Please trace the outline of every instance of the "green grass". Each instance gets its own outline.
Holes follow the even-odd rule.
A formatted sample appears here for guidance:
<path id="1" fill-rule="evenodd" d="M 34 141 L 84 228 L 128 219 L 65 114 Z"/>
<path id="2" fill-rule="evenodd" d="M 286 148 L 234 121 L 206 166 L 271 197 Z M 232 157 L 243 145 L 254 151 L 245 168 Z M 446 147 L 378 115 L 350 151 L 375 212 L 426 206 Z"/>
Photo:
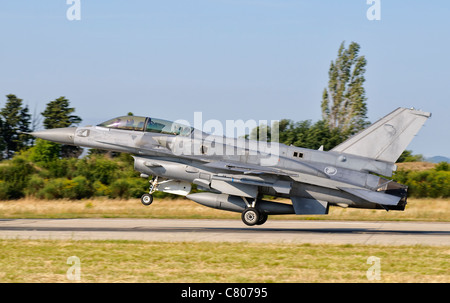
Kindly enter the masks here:
<path id="1" fill-rule="evenodd" d="M 448 247 L 408 246 L 327 245 L 299 244 L 280 244 L 184 242 L 100 241 L 19 240 L 13 240 L 0 240 L 0 282 L 70 282 L 66 276 L 67 270 L 72 266 L 66 262 L 70 256 L 77 256 L 81 262 L 81 282 L 278 282 L 368 282 L 366 272 L 372 265 L 366 262 L 371 255 L 380 258 L 381 282 L 450 282 L 450 252 Z"/>

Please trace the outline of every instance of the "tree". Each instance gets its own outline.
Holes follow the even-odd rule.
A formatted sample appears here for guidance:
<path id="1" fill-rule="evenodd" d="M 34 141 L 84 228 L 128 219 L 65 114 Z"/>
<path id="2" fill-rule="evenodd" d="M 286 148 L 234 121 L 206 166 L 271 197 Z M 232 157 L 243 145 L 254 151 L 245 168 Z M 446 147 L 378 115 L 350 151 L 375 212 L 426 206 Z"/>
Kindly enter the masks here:
<path id="1" fill-rule="evenodd" d="M 323 150 L 327 151 L 331 149 L 344 141 L 347 137 L 340 132 L 339 129 L 330 129 L 327 124 L 325 120 L 319 120 L 309 128 L 306 134 L 304 147 L 312 149 L 319 149 L 322 145 Z"/>
<path id="2" fill-rule="evenodd" d="M 5 143 L 3 137 L 3 121 L 0 115 L 0 161 L 4 158 L 3 152 L 5 148 Z"/>
<path id="3" fill-rule="evenodd" d="M 20 145 L 19 143 L 20 149 L 24 149 L 30 147 L 34 141 L 34 138 L 30 135 L 26 134 L 32 131 L 31 125 L 32 121 L 28 106 L 24 106 L 26 107 L 21 108 L 19 115 L 20 116 L 19 120 L 19 124 L 17 126 L 19 132 L 18 134 Z"/>
<path id="4" fill-rule="evenodd" d="M 355 133 L 363 129 L 369 124 L 366 120 L 367 110 L 365 92 L 363 85 L 365 81 L 364 74 L 367 62 L 364 56 L 358 56 L 361 47 L 355 42 L 351 42 L 347 50 L 343 41 L 338 51 L 338 56 L 336 60 L 331 62 L 329 72 L 329 78 L 328 87 L 324 89 L 321 103 L 323 121 L 326 121 L 330 129 L 339 129 L 342 133 L 350 135 Z"/>
<path id="5" fill-rule="evenodd" d="M 42 114 L 45 118 L 43 124 L 46 129 L 69 127 L 79 124 L 82 120 L 79 116 L 72 115 L 76 108 L 69 108 L 69 100 L 62 96 L 53 101 L 49 102 L 45 110 Z"/>
<path id="6" fill-rule="evenodd" d="M 410 162 L 423 162 L 424 160 L 424 159 L 423 155 L 420 154 L 414 155 L 412 151 L 410 150 L 404 150 L 402 154 L 400 156 L 397 161 L 397 163 Z"/>
<path id="7" fill-rule="evenodd" d="M 4 108 L 0 109 L 0 120 L 3 120 L 0 124 L 0 131 L 3 141 L 0 145 L 3 145 L 4 155 L 7 158 L 11 158 L 15 152 L 19 151 L 28 147 L 31 141 L 31 137 L 25 133 L 31 131 L 30 126 L 31 116 L 28 112 L 28 107 L 22 105 L 22 99 L 17 98 L 14 94 L 7 95 L 7 101 Z"/>
<path id="8" fill-rule="evenodd" d="M 46 167 L 50 163 L 58 159 L 61 150 L 60 145 L 53 142 L 47 141 L 48 140 L 37 139 L 35 144 L 30 150 L 30 160 L 34 162 L 34 163 L 38 163 L 42 164 Z"/>
<path id="9" fill-rule="evenodd" d="M 336 60 L 331 62 L 329 73 L 329 80 L 328 87 L 324 89 L 321 106 L 323 119 L 313 124 L 310 120 L 296 122 L 286 119 L 280 120 L 278 124 L 279 134 L 279 142 L 288 145 L 312 149 L 317 149 L 323 146 L 323 150 L 329 150 L 346 140 L 347 138 L 368 126 L 370 123 L 366 121 L 367 110 L 365 92 L 363 85 L 365 81 L 364 74 L 367 62 L 364 56 L 359 56 L 360 46 L 353 41 L 346 50 L 345 46 L 345 42 L 342 42 L 338 51 L 338 56 Z M 252 130 L 252 134 L 257 134 L 258 128 Z"/>
<path id="10" fill-rule="evenodd" d="M 82 120 L 79 116 L 73 115 L 75 108 L 70 108 L 69 100 L 62 96 L 48 103 L 46 108 L 42 114 L 45 118 L 43 124 L 46 129 L 58 128 L 69 127 L 79 124 Z M 74 146 L 66 145 L 61 146 L 61 156 L 64 158 L 74 157 L 78 157 L 82 152 L 82 148 Z"/>
<path id="11" fill-rule="evenodd" d="M 312 149 L 319 149 L 322 145 L 324 150 L 329 150 L 336 146 L 345 140 L 347 137 L 341 134 L 339 130 L 337 129 L 330 130 L 325 120 L 320 120 L 313 124 L 309 120 L 294 122 L 288 119 L 283 119 L 270 126 L 262 125 L 251 130 L 250 136 L 246 136 L 247 139 L 268 141 L 269 142 L 273 141 L 272 132 L 273 127 L 277 127 L 279 132 L 278 137 L 278 142 L 283 144 Z M 262 131 L 263 136 L 259 137 Z"/>

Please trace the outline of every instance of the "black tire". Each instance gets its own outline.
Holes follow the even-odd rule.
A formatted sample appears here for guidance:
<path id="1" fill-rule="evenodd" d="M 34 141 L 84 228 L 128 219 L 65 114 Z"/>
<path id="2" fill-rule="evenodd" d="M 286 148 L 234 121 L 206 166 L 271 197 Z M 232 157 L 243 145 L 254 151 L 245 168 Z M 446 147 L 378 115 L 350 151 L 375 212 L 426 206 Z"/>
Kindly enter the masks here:
<path id="1" fill-rule="evenodd" d="M 260 217 L 257 223 L 255 224 L 260 225 L 261 225 L 265 223 L 267 221 L 268 217 L 269 216 L 265 213 L 260 213 Z"/>
<path id="2" fill-rule="evenodd" d="M 246 209 L 242 212 L 241 218 L 244 223 L 249 226 L 253 226 L 257 224 L 259 221 L 261 216 L 258 210 L 254 208 L 251 207 Z"/>
<path id="3" fill-rule="evenodd" d="M 150 194 L 143 194 L 141 197 L 141 203 L 146 206 L 148 206 L 152 204 L 153 200 L 153 196 Z"/>

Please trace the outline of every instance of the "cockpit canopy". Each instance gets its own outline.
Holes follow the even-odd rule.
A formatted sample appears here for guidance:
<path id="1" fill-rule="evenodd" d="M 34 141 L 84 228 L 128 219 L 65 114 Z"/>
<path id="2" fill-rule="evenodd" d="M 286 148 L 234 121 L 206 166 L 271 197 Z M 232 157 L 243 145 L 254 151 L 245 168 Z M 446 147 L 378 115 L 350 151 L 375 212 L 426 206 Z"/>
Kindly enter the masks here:
<path id="1" fill-rule="evenodd" d="M 100 124 L 98 126 L 115 129 L 138 131 L 142 131 L 149 132 L 166 134 L 171 135 L 176 135 L 187 136 L 191 134 L 194 128 L 182 124 L 161 119 L 157 119 L 148 117 L 132 116 L 122 116 L 107 121 Z"/>

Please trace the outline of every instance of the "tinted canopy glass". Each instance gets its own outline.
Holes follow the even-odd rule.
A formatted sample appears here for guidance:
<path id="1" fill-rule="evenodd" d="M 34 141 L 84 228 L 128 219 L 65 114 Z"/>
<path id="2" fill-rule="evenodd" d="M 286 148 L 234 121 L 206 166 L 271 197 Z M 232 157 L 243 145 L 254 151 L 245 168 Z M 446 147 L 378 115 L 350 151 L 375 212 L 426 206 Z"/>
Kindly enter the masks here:
<path id="1" fill-rule="evenodd" d="M 131 116 L 121 116 L 123 117 L 118 117 L 107 121 L 100 124 L 97 126 L 102 126 L 104 127 L 117 129 L 132 130 L 143 131 L 145 125 L 146 119 L 145 117 Z"/>
<path id="2" fill-rule="evenodd" d="M 146 117 L 132 116 L 122 116 L 109 120 L 98 125 L 99 126 L 116 129 L 131 130 L 138 131 L 142 131 L 174 135 L 180 135 L 185 136 L 190 135 L 193 130 L 190 126 L 178 123 L 165 120 Z"/>
<path id="3" fill-rule="evenodd" d="M 160 119 L 148 118 L 148 120 L 146 126 L 145 131 L 149 132 L 153 132 L 166 134 L 177 135 L 187 136 L 188 135 L 192 132 L 192 128 L 188 126 L 178 123 Z"/>

